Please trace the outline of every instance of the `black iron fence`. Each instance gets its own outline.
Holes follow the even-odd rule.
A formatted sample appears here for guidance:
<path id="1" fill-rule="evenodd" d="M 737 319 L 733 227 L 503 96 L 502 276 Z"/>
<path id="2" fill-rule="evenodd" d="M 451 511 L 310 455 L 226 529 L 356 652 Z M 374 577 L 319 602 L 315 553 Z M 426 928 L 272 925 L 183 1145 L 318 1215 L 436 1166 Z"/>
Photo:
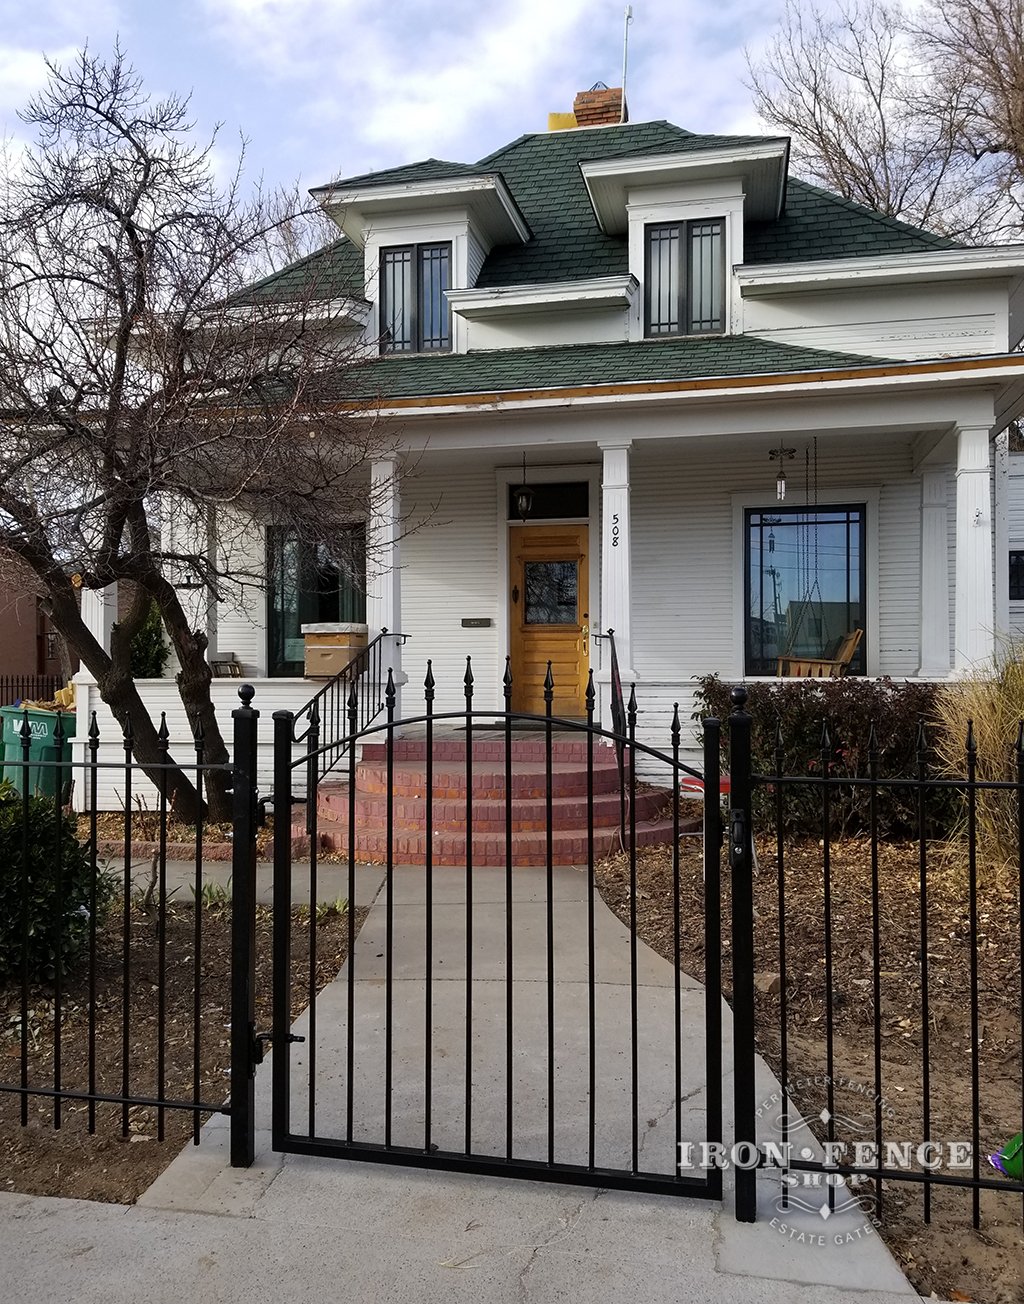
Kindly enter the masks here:
<path id="1" fill-rule="evenodd" d="M 293 838 L 274 836 L 275 990 L 272 1129 L 274 1149 L 303 1154 L 719 1198 L 721 1173 L 681 1174 L 676 1160 L 683 1137 L 720 1138 L 722 1125 L 718 802 L 714 779 L 705 884 L 684 919 L 679 908 L 680 842 L 688 817 L 681 779 L 700 780 L 681 760 L 678 711 L 659 750 L 637 741 L 635 697 L 625 709 L 624 734 L 598 725 L 593 678 L 586 687 L 584 721 L 554 716 L 555 682 L 549 662 L 541 713 L 515 712 L 509 666 L 502 682 L 504 709 L 478 708 L 479 690 L 468 657 L 458 710 L 436 710 L 437 687 L 428 661 L 420 709 L 397 719 L 395 682 L 388 675 L 382 720 L 364 725 L 355 691 L 349 692 L 346 731 L 326 741 L 288 711 L 275 712 L 274 820 L 286 825 L 293 802 L 307 811 L 309 893 L 316 897 L 320 857 L 326 849 L 347 868 L 348 901 L 355 903 L 363 866 L 379 864 L 384 917 L 356 948 L 355 911 L 349 910 L 348 964 L 325 1020 L 318 1011 L 314 975 L 318 933 L 315 912 L 309 917 L 309 974 L 295 985 L 284 905 L 293 897 Z M 706 986 L 696 995 L 679 969 L 664 987 L 643 982 L 637 924 L 640 850 L 661 844 L 678 900 L 671 923 L 676 958 L 686 929 L 706 954 Z M 596 866 L 601 857 L 622 853 L 629 897 L 628 947 L 614 946 L 598 928 Z M 348 765 L 326 788 L 322 760 L 341 748 Z M 586 903 L 567 928 L 566 885 L 581 893 Z M 668 1112 L 672 1122 L 654 1138 L 648 1118 Z M 662 778 L 640 784 L 637 757 Z M 619 826 L 624 783 L 628 810 L 624 840 Z M 306 1008 L 300 1035 L 291 1020 L 295 1005 Z"/>
<path id="2" fill-rule="evenodd" d="M 57 690 L 65 685 L 61 676 L 53 675 L 3 674 L 0 678 L 0 706 L 18 704 L 23 701 L 52 701 Z"/>
<path id="3" fill-rule="evenodd" d="M 825 727 L 818 755 L 803 774 L 785 771 L 786 738 L 779 728 L 773 766 L 753 771 L 745 689 L 734 689 L 729 741 L 734 1013 L 737 1054 L 749 1057 L 755 1035 L 783 1085 L 777 1102 L 757 1101 L 751 1073 L 736 1079 L 736 1141 L 760 1143 L 761 1166 L 775 1167 L 781 1179 L 778 1209 L 805 1208 L 808 1187 L 827 1186 L 829 1209 L 866 1206 L 879 1219 L 896 1189 L 918 1191 L 923 1220 L 930 1221 L 937 1202 L 957 1215 L 956 1194 L 969 1201 L 971 1222 L 978 1228 L 986 1200 L 990 1217 L 1019 1217 L 1024 1097 L 1022 1074 L 1024 915 L 1024 738 L 1007 739 L 1001 777 L 980 778 L 978 748 L 969 728 L 958 773 L 937 769 L 923 725 L 919 730 L 913 774 L 880 778 L 883 747 L 873 730 L 865 743 L 863 773 L 849 773 Z M 854 802 L 866 807 L 866 834 L 852 840 L 835 836 L 834 806 Z M 819 837 L 809 842 L 789 837 L 790 807 L 817 808 Z M 754 1172 L 737 1173 L 738 1211 L 745 1199 L 752 1215 Z M 900 841 L 882 837 L 895 808 L 912 827 Z M 936 840 L 933 829 L 947 825 L 951 807 L 962 815 L 958 833 Z"/>
<path id="4" fill-rule="evenodd" d="M 0 999 L 8 1054 L 0 1056 L 0 1112 L 13 1108 L 22 1125 L 37 1122 L 141 1139 L 191 1135 L 197 1143 L 204 1114 L 232 1114 L 233 1153 L 243 1162 L 251 1147 L 245 1103 L 253 1069 L 251 1020 L 244 1017 L 253 985 L 244 977 L 251 966 L 255 853 L 255 720 L 250 689 L 242 689 L 243 706 L 235 712 L 235 765 L 217 767 L 206 762 L 202 733 L 193 738 L 187 757 L 171 758 L 166 721 L 160 720 L 158 758 L 144 767 L 134 758 L 131 725 L 117 738 L 124 760 L 101 761 L 101 738 L 95 715 L 77 759 L 71 760 L 65 716 L 56 712 L 41 740 L 26 712 L 13 740 L 9 719 L 0 786 Z M 234 784 L 236 840 L 226 848 L 222 831 L 207 831 L 201 801 L 195 822 L 183 827 L 168 796 L 172 776 L 183 776 L 199 789 L 213 772 Z M 113 779 L 122 804 L 118 812 L 98 811 L 98 785 Z M 86 795 L 87 814 L 76 814 L 66 802 L 73 786 Z M 232 861 L 207 860 L 213 844 Z M 232 984 L 233 963 L 241 976 Z"/>

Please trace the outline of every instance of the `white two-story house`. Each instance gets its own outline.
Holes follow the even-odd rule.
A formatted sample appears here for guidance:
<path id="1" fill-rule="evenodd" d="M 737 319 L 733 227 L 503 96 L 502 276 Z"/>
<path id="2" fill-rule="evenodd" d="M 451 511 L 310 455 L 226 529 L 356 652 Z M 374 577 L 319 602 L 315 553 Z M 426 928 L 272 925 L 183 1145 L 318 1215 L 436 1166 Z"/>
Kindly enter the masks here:
<path id="1" fill-rule="evenodd" d="M 863 631 L 849 674 L 938 679 L 989 663 L 1010 618 L 1007 424 L 1020 411 L 1024 376 L 1024 247 L 967 248 L 867 210 L 789 176 L 787 139 L 695 135 L 665 121 L 620 123 L 620 92 L 599 90 L 577 98 L 580 127 L 525 134 L 473 164 L 427 161 L 335 181 L 313 192 L 341 232 L 337 243 L 281 276 L 315 278 L 336 303 L 365 360 L 346 374 L 341 403 L 374 400 L 398 433 L 399 453 L 375 465 L 381 512 L 363 525 L 370 562 L 364 581 L 325 576 L 285 538 L 251 530 L 246 565 L 267 574 L 267 586 L 218 606 L 214 646 L 235 656 L 265 712 L 302 703 L 317 686 L 302 678 L 302 624 L 319 621 L 365 621 L 371 639 L 384 626 L 409 638 L 389 645 L 388 662 L 410 697 L 432 658 L 439 711 L 460 706 L 466 656 L 472 656 L 477 707 L 500 709 L 506 656 L 510 656 L 516 710 L 542 710 L 541 683 L 551 661 L 557 715 L 582 716 L 588 672 L 608 684 L 608 643 L 593 636 L 613 628 L 623 683 L 635 684 L 642 732 L 661 740 L 674 702 L 688 722 L 696 676 L 713 670 L 733 679 L 776 675 L 779 656 L 829 657 L 846 633 Z M 254 286 L 253 295 L 280 293 L 281 279 Z M 214 683 L 228 706 L 237 683 Z"/>

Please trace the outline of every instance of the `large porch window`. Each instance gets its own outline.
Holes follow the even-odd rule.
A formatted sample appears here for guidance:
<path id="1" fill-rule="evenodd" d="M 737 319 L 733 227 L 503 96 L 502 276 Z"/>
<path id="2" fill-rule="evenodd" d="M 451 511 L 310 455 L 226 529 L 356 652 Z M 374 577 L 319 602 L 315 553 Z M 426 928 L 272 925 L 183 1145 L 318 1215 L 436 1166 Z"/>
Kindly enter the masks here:
<path id="1" fill-rule="evenodd" d="M 745 516 L 745 673 L 749 675 L 775 675 L 779 656 L 832 659 L 847 633 L 865 629 L 865 507 L 861 505 L 822 508 L 776 507 L 770 511 L 748 510 Z M 864 638 L 847 673 L 865 674 Z"/>
<path id="2" fill-rule="evenodd" d="M 273 677 L 299 677 L 303 675 L 304 653 L 303 624 L 325 622 L 365 623 L 366 609 L 365 586 L 365 526 L 357 523 L 348 529 L 336 548 L 329 550 L 325 545 L 302 542 L 280 530 L 268 531 L 268 674 Z"/>

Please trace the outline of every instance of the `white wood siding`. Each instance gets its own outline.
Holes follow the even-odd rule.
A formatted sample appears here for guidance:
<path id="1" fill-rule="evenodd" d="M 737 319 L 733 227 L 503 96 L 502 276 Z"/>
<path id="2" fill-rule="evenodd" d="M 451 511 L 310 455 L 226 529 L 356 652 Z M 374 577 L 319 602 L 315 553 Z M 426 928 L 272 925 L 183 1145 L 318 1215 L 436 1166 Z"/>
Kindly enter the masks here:
<path id="1" fill-rule="evenodd" d="M 1008 345 L 1007 292 L 1004 285 L 961 282 L 950 285 L 882 287 L 807 293 L 790 293 L 744 299 L 743 330 L 782 343 L 888 358 L 913 359 L 1005 351 Z"/>
<path id="2" fill-rule="evenodd" d="M 217 606 L 217 651 L 222 654 L 233 652 L 241 663 L 244 676 L 261 677 L 267 675 L 266 592 L 266 546 L 264 528 L 253 523 L 244 526 L 237 518 L 225 516 L 225 529 L 221 546 L 220 565 L 236 578 L 224 586 L 224 598 Z"/>
<path id="3" fill-rule="evenodd" d="M 500 702 L 500 673 L 495 670 L 505 649 L 505 631 L 497 629 L 498 584 L 506 581 L 497 575 L 497 492 L 494 468 L 482 467 L 447 475 L 419 474 L 403 483 L 403 510 L 414 519 L 426 518 L 425 524 L 401 542 L 403 632 L 409 636 L 402 661 L 410 682 L 404 713 L 422 711 L 422 687 L 427 658 L 431 658 L 437 687 L 436 711 L 453 711 L 465 705 L 462 690 L 467 654 L 473 657 L 477 694 L 476 705 L 484 709 L 497 709 Z M 488 618 L 493 622 L 490 628 L 463 629 L 462 618 Z"/>
<path id="4" fill-rule="evenodd" d="M 688 449 L 668 456 L 661 450 L 634 458 L 632 473 L 633 567 L 633 641 L 641 735 L 651 745 L 667 746 L 673 702 L 678 701 L 685 731 L 689 728 L 696 688 L 694 677 L 716 670 L 724 677 L 742 679 L 743 654 L 735 639 L 735 612 L 743 600 L 743 559 L 735 538 L 733 494 L 762 495 L 765 508 L 774 502 L 774 467 L 741 456 Z M 874 444 L 863 449 L 825 445 L 819 449 L 819 503 L 857 501 L 857 490 L 877 488 L 877 521 L 869 520 L 878 559 L 877 672 L 898 677 L 914 675 L 919 664 L 920 594 L 920 483 L 912 473 L 908 446 Z M 803 502 L 800 473 L 791 474 L 791 501 Z M 688 741 L 691 757 L 696 757 L 692 735 Z"/>
<path id="5" fill-rule="evenodd" d="M 124 753 L 120 727 L 101 699 L 95 685 L 77 681 L 77 735 L 73 745 L 73 762 L 80 763 L 84 760 L 90 713 L 95 710 L 100 734 L 97 804 L 99 810 L 123 810 L 125 789 Z M 257 691 L 252 705 L 260 711 L 258 784 L 263 793 L 270 791 L 273 771 L 272 738 L 272 711 L 284 709 L 297 710 L 311 698 L 316 687 L 303 680 L 249 680 Z M 170 755 L 185 768 L 195 764 L 194 744 L 176 684 L 168 680 L 138 680 L 138 689 L 155 723 L 159 725 L 160 713 L 165 711 L 170 738 Z M 239 680 L 213 680 L 211 691 L 224 740 L 230 753 L 232 746 L 232 711 L 240 705 L 238 696 Z M 133 806 L 139 800 L 151 810 L 157 808 L 158 792 L 137 766 L 132 773 Z M 75 769 L 73 802 L 77 810 L 85 809 L 88 796 L 82 770 Z"/>
<path id="6" fill-rule="evenodd" d="M 514 313 L 485 320 L 470 321 L 465 324 L 469 349 L 494 349 L 580 343 L 625 342 L 628 338 L 628 316 L 625 308 L 599 310 L 532 313 Z"/>

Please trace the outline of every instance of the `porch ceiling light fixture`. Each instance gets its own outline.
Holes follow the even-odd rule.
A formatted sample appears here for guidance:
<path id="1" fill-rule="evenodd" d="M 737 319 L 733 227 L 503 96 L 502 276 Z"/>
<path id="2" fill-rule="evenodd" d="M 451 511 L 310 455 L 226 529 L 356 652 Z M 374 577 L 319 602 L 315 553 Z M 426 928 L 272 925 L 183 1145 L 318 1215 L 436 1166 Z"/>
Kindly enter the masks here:
<path id="1" fill-rule="evenodd" d="M 532 510 L 534 494 L 527 482 L 527 476 L 526 455 L 524 450 L 523 457 L 522 482 L 514 491 L 516 509 L 521 521 L 525 523 Z"/>
<path id="2" fill-rule="evenodd" d="M 784 463 L 795 456 L 795 448 L 785 448 L 780 441 L 780 446 L 776 449 L 772 449 L 769 454 L 769 461 L 778 462 L 778 470 L 776 482 L 777 499 L 780 503 L 785 500 L 787 482 Z"/>

